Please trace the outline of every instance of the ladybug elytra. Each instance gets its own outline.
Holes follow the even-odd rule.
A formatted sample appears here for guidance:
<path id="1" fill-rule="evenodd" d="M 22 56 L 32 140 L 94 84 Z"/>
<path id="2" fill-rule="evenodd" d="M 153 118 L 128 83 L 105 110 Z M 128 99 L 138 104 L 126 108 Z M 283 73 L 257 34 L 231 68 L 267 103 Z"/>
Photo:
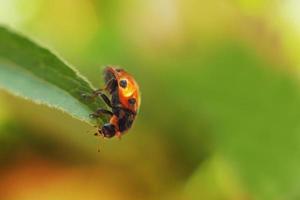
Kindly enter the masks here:
<path id="1" fill-rule="evenodd" d="M 98 128 L 98 133 L 94 135 L 100 135 L 106 138 L 111 138 L 115 136 L 120 138 L 123 133 L 130 129 L 134 121 L 139 109 L 140 105 L 140 96 L 139 87 L 137 83 L 133 77 L 123 69 L 112 67 L 106 67 L 104 70 L 104 74 L 105 88 L 94 91 L 89 97 L 101 97 L 107 105 L 111 110 L 107 110 L 102 108 L 97 110 L 89 116 L 94 118 L 98 118 L 103 115 L 108 115 L 110 118 L 109 122 Z M 111 98 L 110 98 L 103 92 L 107 92 Z"/>

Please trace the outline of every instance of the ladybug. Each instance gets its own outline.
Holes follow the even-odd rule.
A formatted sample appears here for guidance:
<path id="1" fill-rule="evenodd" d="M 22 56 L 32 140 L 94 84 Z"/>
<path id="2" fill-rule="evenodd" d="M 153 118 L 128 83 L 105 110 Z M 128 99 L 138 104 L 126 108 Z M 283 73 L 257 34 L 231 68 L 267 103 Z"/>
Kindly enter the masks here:
<path id="1" fill-rule="evenodd" d="M 104 89 L 100 89 L 93 92 L 93 94 L 89 97 L 101 97 L 107 105 L 111 110 L 108 110 L 101 108 L 89 115 L 93 118 L 98 118 L 103 115 L 108 115 L 110 118 L 109 123 L 105 123 L 103 126 L 98 128 L 98 133 L 94 134 L 97 136 L 102 136 L 106 138 L 111 138 L 115 136 L 119 138 L 127 131 L 130 129 L 135 119 L 139 109 L 140 105 L 140 96 L 139 87 L 137 83 L 133 77 L 123 69 L 112 67 L 110 66 L 105 68 L 103 72 L 104 76 L 105 85 Z M 108 93 L 111 98 L 108 97 L 104 92 Z"/>

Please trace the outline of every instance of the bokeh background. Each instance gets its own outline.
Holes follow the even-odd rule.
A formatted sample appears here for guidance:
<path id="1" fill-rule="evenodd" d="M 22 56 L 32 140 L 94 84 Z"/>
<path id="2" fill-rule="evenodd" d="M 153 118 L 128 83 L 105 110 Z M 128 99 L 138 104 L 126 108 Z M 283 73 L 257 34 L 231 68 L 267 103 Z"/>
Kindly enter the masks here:
<path id="1" fill-rule="evenodd" d="M 300 0 L 292 0 L 133 0 L 0 0 L 0 23 L 15 29 L 54 51 L 73 65 L 97 87 L 103 85 L 101 71 L 106 64 L 120 65 L 133 74 L 139 83 L 142 93 L 142 104 L 139 116 L 130 132 L 120 140 L 100 140 L 101 153 L 97 151 L 99 139 L 93 136 L 94 128 L 60 112 L 22 100 L 0 91 L 0 200 L 36 200 L 45 199 L 65 200 L 90 199 L 113 200 L 137 199 L 208 200 L 287 200 L 300 199 L 300 89 L 299 80 L 300 52 Z"/>

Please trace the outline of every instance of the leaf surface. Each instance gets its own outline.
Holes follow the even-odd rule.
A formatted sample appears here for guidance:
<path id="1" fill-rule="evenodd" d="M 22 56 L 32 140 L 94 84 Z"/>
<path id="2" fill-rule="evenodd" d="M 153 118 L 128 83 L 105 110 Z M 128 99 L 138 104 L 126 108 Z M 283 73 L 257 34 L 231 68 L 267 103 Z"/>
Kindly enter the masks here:
<path id="1" fill-rule="evenodd" d="M 99 99 L 94 102 L 86 101 L 82 96 L 82 94 L 90 94 L 94 89 L 90 83 L 81 75 L 71 67 L 55 55 L 48 50 L 36 44 L 28 39 L 5 28 L 0 27 L 0 88 L 1 88 L 13 94 L 32 101 L 39 104 L 43 104 L 60 110 L 78 119 L 94 125 L 96 122 L 89 118 L 89 114 L 95 111 L 96 109 L 105 107 L 103 102 Z"/>

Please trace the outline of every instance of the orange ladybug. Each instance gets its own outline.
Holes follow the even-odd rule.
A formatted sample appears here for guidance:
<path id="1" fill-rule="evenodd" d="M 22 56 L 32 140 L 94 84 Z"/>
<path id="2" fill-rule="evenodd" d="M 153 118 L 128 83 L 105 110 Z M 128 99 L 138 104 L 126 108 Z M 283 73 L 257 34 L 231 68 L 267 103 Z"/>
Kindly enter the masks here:
<path id="1" fill-rule="evenodd" d="M 119 138 L 128 130 L 130 129 L 134 121 L 139 109 L 140 105 L 140 93 L 138 84 L 132 76 L 124 70 L 119 68 L 111 67 L 105 67 L 104 72 L 105 88 L 97 90 L 90 96 L 95 97 L 101 97 L 111 110 L 101 109 L 96 110 L 94 113 L 90 114 L 90 117 L 97 118 L 103 115 L 110 115 L 110 122 L 105 124 L 101 127 L 99 127 L 98 132 L 94 135 L 101 135 L 106 138 L 111 138 L 115 136 Z M 102 92 L 106 91 L 111 97 L 110 98 Z"/>

